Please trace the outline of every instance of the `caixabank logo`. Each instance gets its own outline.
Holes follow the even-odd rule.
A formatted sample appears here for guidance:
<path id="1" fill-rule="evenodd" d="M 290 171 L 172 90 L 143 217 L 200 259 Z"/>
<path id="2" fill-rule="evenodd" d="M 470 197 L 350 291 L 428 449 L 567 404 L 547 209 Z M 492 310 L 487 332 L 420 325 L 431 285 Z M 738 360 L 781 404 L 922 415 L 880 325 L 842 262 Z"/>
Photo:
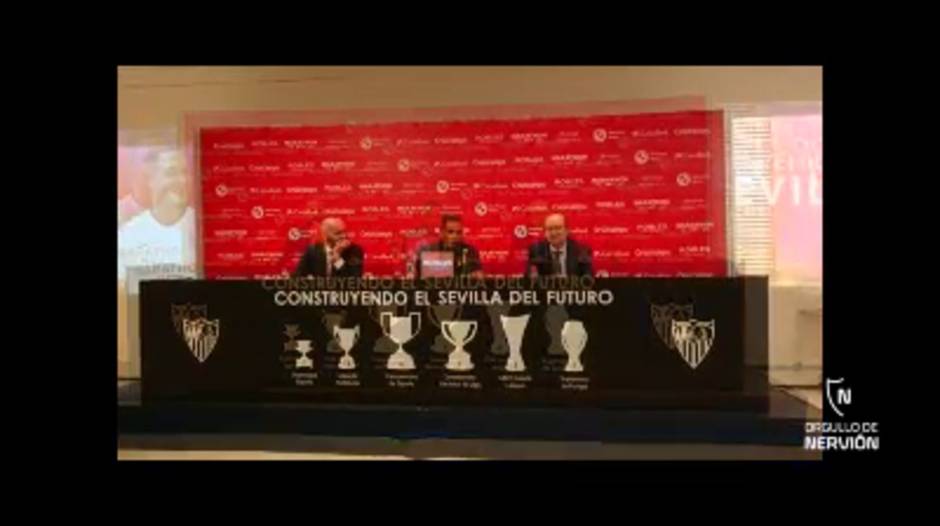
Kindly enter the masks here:
<path id="1" fill-rule="evenodd" d="M 880 449 L 879 422 L 869 421 L 850 421 L 853 399 L 853 389 L 846 383 L 845 378 L 826 378 L 824 386 L 824 403 L 831 411 L 834 421 L 812 422 L 806 422 L 804 448 L 808 450 L 821 451 L 876 451 Z"/>

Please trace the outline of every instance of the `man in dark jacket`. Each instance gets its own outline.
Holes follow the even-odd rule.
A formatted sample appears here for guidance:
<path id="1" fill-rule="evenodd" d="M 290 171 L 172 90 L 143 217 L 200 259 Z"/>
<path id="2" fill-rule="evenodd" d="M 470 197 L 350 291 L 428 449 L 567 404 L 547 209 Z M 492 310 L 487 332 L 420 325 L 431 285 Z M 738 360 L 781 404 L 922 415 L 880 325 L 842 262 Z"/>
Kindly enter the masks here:
<path id="1" fill-rule="evenodd" d="M 569 238 L 564 216 L 560 214 L 552 214 L 545 218 L 544 229 L 546 239 L 535 243 L 529 247 L 529 251 L 526 269 L 526 275 L 531 277 L 540 276 L 584 276 L 593 275 L 592 260 L 592 253 L 590 248 Z"/>
<path id="2" fill-rule="evenodd" d="M 351 242 L 347 236 L 344 222 L 338 218 L 326 218 L 321 224 L 322 241 L 307 247 L 294 274 L 297 277 L 317 276 L 334 277 L 361 277 L 363 273 L 363 265 L 364 253 L 361 247 Z"/>

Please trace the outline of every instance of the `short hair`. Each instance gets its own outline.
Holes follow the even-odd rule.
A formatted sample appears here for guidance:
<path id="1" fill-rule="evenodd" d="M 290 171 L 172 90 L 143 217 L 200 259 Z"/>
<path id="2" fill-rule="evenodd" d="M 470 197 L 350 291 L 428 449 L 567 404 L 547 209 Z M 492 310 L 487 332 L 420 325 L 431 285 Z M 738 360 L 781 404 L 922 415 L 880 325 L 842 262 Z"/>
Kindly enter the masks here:
<path id="1" fill-rule="evenodd" d="M 441 217 L 441 225 L 442 231 L 448 222 L 457 222 L 462 224 L 462 219 L 460 215 L 454 214 L 443 214 Z"/>

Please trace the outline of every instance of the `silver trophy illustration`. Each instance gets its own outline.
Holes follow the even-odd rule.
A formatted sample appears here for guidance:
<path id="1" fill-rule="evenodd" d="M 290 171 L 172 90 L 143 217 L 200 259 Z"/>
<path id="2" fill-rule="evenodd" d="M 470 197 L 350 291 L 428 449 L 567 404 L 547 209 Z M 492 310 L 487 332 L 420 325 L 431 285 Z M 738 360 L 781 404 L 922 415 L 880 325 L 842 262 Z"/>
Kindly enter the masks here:
<path id="1" fill-rule="evenodd" d="M 312 369 L 314 366 L 314 361 L 306 356 L 312 351 L 312 344 L 311 340 L 296 340 L 296 350 L 302 355 L 295 361 L 295 367 L 297 369 L 306 367 Z"/>
<path id="2" fill-rule="evenodd" d="M 431 321 L 436 327 L 441 328 L 441 323 L 455 319 L 460 317 L 461 306 L 453 305 L 434 305 L 428 307 L 428 316 Z M 440 354 L 449 354 L 454 348 L 452 344 L 444 337 L 442 333 L 438 333 L 435 337 L 434 341 L 431 347 L 432 352 Z"/>
<path id="3" fill-rule="evenodd" d="M 346 370 L 355 369 L 356 365 L 355 361 L 349 353 L 351 349 L 355 346 L 359 339 L 360 335 L 360 329 L 358 324 L 353 328 L 342 328 L 335 326 L 333 330 L 334 340 L 337 341 L 344 354 L 339 363 L 339 369 Z"/>
<path id="4" fill-rule="evenodd" d="M 456 347 L 449 355 L 445 366 L 448 370 L 461 371 L 465 371 L 473 369 L 474 365 L 471 359 L 471 355 L 464 350 L 464 345 L 473 339 L 476 335 L 478 326 L 477 321 L 448 321 L 442 322 L 442 333 L 447 340 Z"/>
<path id="5" fill-rule="evenodd" d="M 509 348 L 509 356 L 506 363 L 506 370 L 513 372 L 525 371 L 525 364 L 521 352 L 521 347 L 524 333 L 530 317 L 530 313 L 524 315 L 511 317 L 500 314 L 500 325 L 504 332 Z"/>
<path id="6" fill-rule="evenodd" d="M 346 312 L 343 311 L 339 313 L 327 313 L 322 316 L 321 320 L 325 327 L 328 334 L 335 335 L 334 329 L 342 324 L 346 316 Z M 339 354 L 343 352 L 338 342 L 335 338 L 328 341 L 326 349 L 327 353 Z"/>
<path id="7" fill-rule="evenodd" d="M 580 357 L 586 345 L 588 335 L 584 327 L 583 322 L 575 320 L 570 320 L 565 322 L 564 326 L 561 332 L 561 341 L 568 355 L 568 361 L 564 369 L 567 372 L 583 372 L 584 368 L 580 360 Z"/>
<path id="8" fill-rule="evenodd" d="M 565 355 L 566 352 L 562 344 L 561 333 L 562 328 L 568 318 L 568 314 L 564 307 L 560 305 L 552 305 L 547 307 L 544 318 L 544 324 L 551 338 L 551 342 L 547 351 L 549 355 Z"/>
<path id="9" fill-rule="evenodd" d="M 490 325 L 493 331 L 493 342 L 490 349 L 491 353 L 498 356 L 503 356 L 509 353 L 510 350 L 507 341 L 507 337 L 501 320 L 504 315 L 508 315 L 510 309 L 510 305 L 493 305 L 486 308 L 490 319 Z"/>
<path id="10" fill-rule="evenodd" d="M 393 353 L 398 347 L 392 339 L 385 333 L 384 327 L 382 330 L 383 334 L 377 338 L 373 347 L 373 352 L 380 355 Z M 385 313 L 391 314 L 395 313 L 396 308 L 393 306 L 383 306 L 381 307 L 374 307 L 370 309 L 370 314 L 373 320 L 381 327 L 383 326 L 382 320 Z"/>
<path id="11" fill-rule="evenodd" d="M 390 355 L 387 362 L 387 368 L 391 370 L 415 370 L 415 364 L 412 356 L 403 349 L 403 345 L 412 339 L 420 331 L 421 317 L 420 312 L 410 312 L 408 316 L 401 317 L 393 316 L 391 312 L 381 312 L 381 329 L 392 341 L 398 345 L 397 350 Z"/>

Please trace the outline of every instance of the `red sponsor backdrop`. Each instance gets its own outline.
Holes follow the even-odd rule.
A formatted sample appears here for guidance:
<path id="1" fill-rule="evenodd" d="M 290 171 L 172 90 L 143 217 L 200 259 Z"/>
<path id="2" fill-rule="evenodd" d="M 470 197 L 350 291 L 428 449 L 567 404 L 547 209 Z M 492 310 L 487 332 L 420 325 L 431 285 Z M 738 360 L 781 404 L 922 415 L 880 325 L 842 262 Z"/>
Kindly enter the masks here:
<path id="1" fill-rule="evenodd" d="M 478 247 L 486 274 L 519 275 L 524 271 L 527 246 L 543 237 L 542 221 L 549 212 L 565 213 L 572 236 L 594 248 L 595 268 L 601 275 L 724 275 L 726 271 L 724 162 L 721 112 L 691 112 L 563 118 L 429 122 L 331 126 L 207 128 L 200 130 L 202 198 L 201 219 L 204 270 L 207 278 L 270 276 L 294 269 L 305 246 L 318 239 L 317 224 L 327 216 L 343 217 L 352 236 L 366 251 L 365 272 L 376 275 L 403 275 L 416 245 L 436 239 L 441 213 L 463 214 L 466 240 Z"/>

